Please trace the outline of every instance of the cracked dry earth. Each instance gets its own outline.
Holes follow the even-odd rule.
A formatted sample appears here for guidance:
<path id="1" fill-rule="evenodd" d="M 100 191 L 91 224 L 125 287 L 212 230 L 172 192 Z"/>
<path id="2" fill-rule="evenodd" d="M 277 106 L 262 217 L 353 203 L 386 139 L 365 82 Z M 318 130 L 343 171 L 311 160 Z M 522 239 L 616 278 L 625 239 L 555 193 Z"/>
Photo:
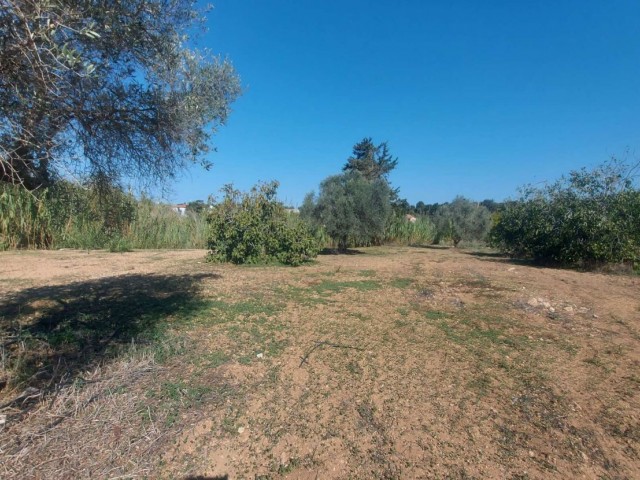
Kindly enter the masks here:
<path id="1" fill-rule="evenodd" d="M 50 342 L 36 355 L 42 372 L 20 382 L 12 379 L 11 357 L 30 358 L 15 345 L 5 348 L 4 385 L 0 395 L 7 423 L 0 429 L 0 475 L 4 478 L 204 478 L 212 479 L 481 478 L 536 479 L 541 478 L 640 479 L 640 277 L 533 267 L 484 252 L 433 248 L 379 247 L 348 255 L 323 255 L 313 264 L 297 268 L 217 265 L 203 263 L 203 251 L 109 253 L 23 252 L 0 254 L 1 327 L 7 332 L 25 328 L 77 302 L 87 316 L 92 308 L 115 315 L 118 300 L 129 294 L 136 304 L 162 305 L 163 335 L 119 349 L 119 354 L 85 359 Z M 37 399 L 10 403 L 29 384 Z M 56 288 L 77 285 L 81 293 Z M 147 317 L 127 304 L 132 316 Z"/>

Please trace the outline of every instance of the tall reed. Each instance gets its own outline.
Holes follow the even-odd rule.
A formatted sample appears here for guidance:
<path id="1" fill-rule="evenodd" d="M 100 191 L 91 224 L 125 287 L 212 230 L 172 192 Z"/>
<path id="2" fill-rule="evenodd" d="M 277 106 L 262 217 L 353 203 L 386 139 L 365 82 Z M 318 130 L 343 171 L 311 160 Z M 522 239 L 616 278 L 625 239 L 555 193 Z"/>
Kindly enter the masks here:
<path id="1" fill-rule="evenodd" d="M 169 205 L 156 203 L 148 199 L 137 200 L 132 196 L 115 187 L 106 193 L 64 182 L 60 182 L 52 188 L 35 193 L 7 184 L 0 184 L 0 250 L 22 248 L 67 248 L 127 250 L 134 248 L 146 249 L 153 248 L 206 248 L 207 229 L 206 213 L 181 215 L 173 211 Z"/>
<path id="2" fill-rule="evenodd" d="M 141 200 L 137 206 L 136 216 L 126 233 L 125 237 L 130 243 L 132 248 L 149 249 L 170 248 L 174 249 L 195 248 L 206 248 L 207 238 L 206 213 L 181 215 L 175 212 L 167 205 L 157 204 L 149 200 Z"/>
<path id="3" fill-rule="evenodd" d="M 51 244 L 50 215 L 44 201 L 39 197 L 25 190 L 9 184 L 0 184 L 0 250 L 6 249 L 29 248 L 36 245 L 47 246 Z"/>
<path id="4" fill-rule="evenodd" d="M 383 243 L 387 244 L 404 245 L 427 245 L 433 243 L 435 238 L 437 229 L 432 221 L 426 217 L 420 217 L 413 223 L 407 220 L 404 216 L 394 215 L 389 222 L 384 234 Z"/>

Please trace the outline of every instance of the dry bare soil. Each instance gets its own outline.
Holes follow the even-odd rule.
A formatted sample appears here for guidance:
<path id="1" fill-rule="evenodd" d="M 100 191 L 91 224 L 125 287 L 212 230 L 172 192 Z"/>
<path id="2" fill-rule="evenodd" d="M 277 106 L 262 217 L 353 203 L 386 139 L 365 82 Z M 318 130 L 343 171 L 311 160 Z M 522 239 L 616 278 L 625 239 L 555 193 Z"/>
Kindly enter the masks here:
<path id="1" fill-rule="evenodd" d="M 206 264 L 203 251 L 152 251 L 117 254 L 102 252 L 7 252 L 0 254 L 0 478 L 151 478 L 204 479 L 483 478 L 536 479 L 541 478 L 640 479 L 640 279 L 636 276 L 612 275 L 543 268 L 512 262 L 488 252 L 457 251 L 449 248 L 367 248 L 350 255 L 323 255 L 316 263 L 298 268 L 273 266 L 249 267 Z"/>

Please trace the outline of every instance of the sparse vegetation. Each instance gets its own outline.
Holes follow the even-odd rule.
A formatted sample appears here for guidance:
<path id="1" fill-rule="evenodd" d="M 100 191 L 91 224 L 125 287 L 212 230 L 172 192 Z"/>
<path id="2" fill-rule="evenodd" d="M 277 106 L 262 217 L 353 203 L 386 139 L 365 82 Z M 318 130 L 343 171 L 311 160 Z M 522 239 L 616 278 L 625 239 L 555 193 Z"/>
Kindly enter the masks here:
<path id="1" fill-rule="evenodd" d="M 517 200 L 477 202 L 458 195 L 451 202 L 412 205 L 390 181 L 398 162 L 386 143 L 366 137 L 354 145 L 339 174 L 329 176 L 299 205 L 277 199 L 279 182 L 260 183 L 246 193 L 226 185 L 221 196 L 166 206 L 138 192 L 167 193 L 177 175 L 195 163 L 209 169 L 212 137 L 227 120 L 242 87 L 231 62 L 196 46 L 206 11 L 197 0 L 0 0 L 0 478 L 5 479 L 143 479 L 430 478 L 443 479 L 640 478 L 639 276 L 640 268 L 640 166 L 614 160 L 590 171 L 583 169 L 541 187 L 526 186 Z M 554 120 L 530 137 L 581 130 L 585 139 L 598 128 L 591 117 L 576 128 L 562 127 L 607 103 L 601 100 L 571 112 L 595 90 L 587 83 L 559 107 L 554 103 L 576 75 L 624 90 L 624 55 L 631 36 L 607 9 L 606 24 L 620 26 L 617 36 L 597 25 L 593 39 L 607 38 L 604 50 L 581 40 L 593 25 L 545 17 L 465 8 L 420 10 L 415 6 L 345 9 L 277 8 L 223 8 L 241 20 L 227 22 L 243 41 L 234 47 L 249 64 L 254 51 L 263 56 L 252 76 L 267 66 L 272 77 L 257 89 L 236 132 L 252 131 L 241 150 L 224 143 L 225 162 L 260 175 L 251 155 L 269 169 L 291 163 L 282 176 L 303 185 L 322 151 L 330 151 L 350 129 L 389 127 L 412 164 L 399 178 L 413 177 L 427 199 L 447 189 L 432 188 L 457 166 L 471 177 L 490 169 L 496 182 L 512 174 L 505 158 L 526 166 L 550 145 L 548 140 L 528 152 L 521 135 L 542 119 Z M 586 273 L 579 268 L 542 268 L 534 262 L 573 267 L 612 266 L 618 274 Z M 501 137 L 511 146 L 492 159 L 488 144 Z M 592 150 L 615 129 L 607 128 L 580 151 Z M 629 123 L 630 106 L 604 116 Z M 562 57 L 546 58 L 539 49 L 554 44 Z M 541 57 L 546 65 L 532 76 L 525 67 Z M 529 118 L 522 98 L 540 103 Z M 540 97 L 546 80 L 559 78 L 556 87 Z M 539 23 L 550 35 L 540 41 L 533 33 Z M 353 50 L 371 44 L 375 56 Z M 499 70 L 503 59 L 518 60 L 506 70 Z M 578 44 L 588 55 L 567 55 Z M 318 23 L 322 37 L 306 36 Z M 398 30 L 399 25 L 408 34 L 389 43 Z M 204 177 L 192 195 L 203 196 Z M 348 102 L 340 112 L 330 102 Z M 548 67 L 563 66 L 559 76 Z"/>
<path id="2" fill-rule="evenodd" d="M 638 379 L 630 374 L 639 338 L 632 325 L 638 306 L 618 299 L 633 297 L 628 277 L 584 277 L 576 272 L 517 266 L 517 275 L 499 263 L 451 249 L 364 248 L 359 255 L 327 255 L 300 270 L 267 265 L 248 268 L 202 263 L 199 251 L 162 255 L 137 252 L 106 277 L 82 280 L 54 265 L 64 258 L 93 276 L 109 253 L 51 252 L 5 252 L 2 266 L 11 280 L 0 282 L 1 354 L 0 390 L 5 418 L 0 467 L 3 478 L 44 475 L 74 469 L 127 477 L 143 470 L 151 477 L 195 475 L 206 472 L 222 475 L 280 478 L 334 468 L 336 455 L 342 459 L 343 471 L 355 476 L 365 467 L 368 476 L 444 477 L 454 470 L 471 477 L 498 470 L 511 477 L 526 470 L 533 476 L 573 477 L 608 470 L 623 478 L 635 472 L 638 426 L 633 417 Z M 16 259 L 38 265 L 56 277 L 56 285 L 12 268 Z M 554 299 L 526 303 L 529 295 L 541 296 L 548 290 L 559 292 Z M 125 269 L 151 266 L 156 274 L 134 274 Z M 223 465 L 216 463 L 222 451 L 237 452 Z M 582 402 L 586 389 L 600 401 L 593 404 Z M 311 447 L 331 444 L 330 456 Z M 464 458 L 446 454 L 448 448 L 466 452 Z M 438 464 L 421 461 L 427 451 Z M 608 335 L 583 335 L 606 328 Z M 562 286 L 569 280 L 573 284 L 570 294 Z M 145 455 L 129 455 L 137 446 Z"/>

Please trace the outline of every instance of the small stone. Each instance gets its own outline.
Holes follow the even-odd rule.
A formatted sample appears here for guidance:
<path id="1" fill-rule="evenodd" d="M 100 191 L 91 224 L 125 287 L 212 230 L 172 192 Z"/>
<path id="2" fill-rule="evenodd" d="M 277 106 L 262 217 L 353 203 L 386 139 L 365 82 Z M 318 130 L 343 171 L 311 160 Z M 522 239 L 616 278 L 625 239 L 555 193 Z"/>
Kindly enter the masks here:
<path id="1" fill-rule="evenodd" d="M 548 308 L 549 312 L 554 313 L 556 312 L 554 311 L 556 311 L 554 307 L 550 307 Z"/>
<path id="2" fill-rule="evenodd" d="M 256 356 L 257 358 L 262 359 L 264 356 L 264 354 L 262 353 L 258 353 Z"/>
<path id="3" fill-rule="evenodd" d="M 529 306 L 536 307 L 540 304 L 539 303 L 538 299 L 534 298 L 530 298 L 527 303 Z"/>
<path id="4" fill-rule="evenodd" d="M 241 434 L 245 431 L 245 427 L 241 427 L 243 426 L 239 427 L 237 431 L 238 431 L 239 434 Z"/>
<path id="5" fill-rule="evenodd" d="M 574 311 L 573 307 L 571 306 L 568 306 L 564 307 L 564 310 L 568 313 L 573 313 Z"/>
<path id="6" fill-rule="evenodd" d="M 531 450 L 529 450 L 528 455 L 529 453 L 529 457 L 534 458 L 535 456 L 535 452 Z"/>
<path id="7" fill-rule="evenodd" d="M 594 314 L 591 316 L 595 319 L 597 319 L 600 317 L 596 314 Z"/>

